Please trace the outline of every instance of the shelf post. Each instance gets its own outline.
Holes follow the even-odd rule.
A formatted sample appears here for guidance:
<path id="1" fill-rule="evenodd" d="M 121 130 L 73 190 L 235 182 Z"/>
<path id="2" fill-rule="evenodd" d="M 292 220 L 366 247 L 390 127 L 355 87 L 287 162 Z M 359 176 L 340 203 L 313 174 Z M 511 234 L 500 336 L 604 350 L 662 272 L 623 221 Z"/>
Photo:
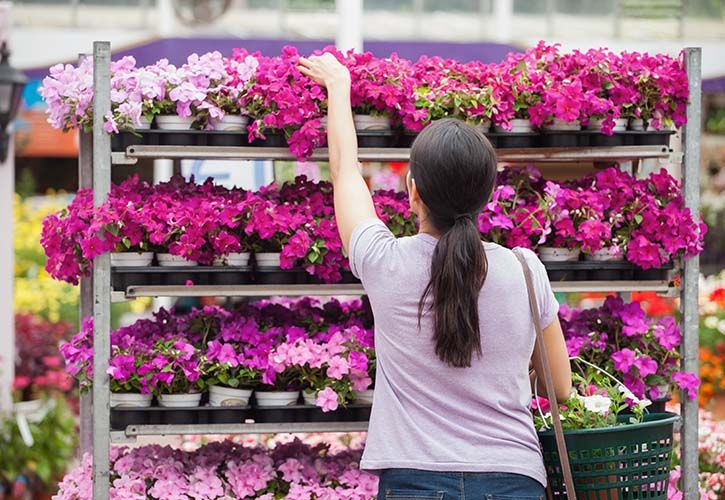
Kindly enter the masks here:
<path id="1" fill-rule="evenodd" d="M 684 159 L 682 169 L 682 176 L 685 204 L 692 212 L 693 217 L 699 218 L 699 206 L 700 186 L 699 182 L 700 160 L 701 104 L 701 48 L 685 48 L 684 53 L 689 89 L 689 99 L 687 107 L 687 121 L 684 127 L 683 136 Z M 681 296 L 683 341 L 681 346 L 683 365 L 683 370 L 699 375 L 699 312 L 698 308 L 699 282 L 699 256 L 684 258 Z M 699 473 L 698 450 L 698 400 L 690 401 L 685 394 L 681 394 L 682 407 L 681 446 L 683 492 L 685 500 L 695 500 L 699 499 L 698 486 Z"/>
<path id="2" fill-rule="evenodd" d="M 93 145 L 91 133 L 78 131 L 79 144 L 78 173 L 79 189 L 89 189 L 93 187 L 93 168 L 92 151 Z M 80 446 L 81 454 L 92 452 L 92 431 L 93 427 L 92 398 L 90 392 L 80 393 Z M 82 324 L 83 318 L 93 315 L 93 299 L 92 276 L 80 278 L 79 290 L 79 324 Z M 92 56 L 88 54 L 79 54 L 79 65 L 85 59 Z"/>
<path id="3" fill-rule="evenodd" d="M 78 167 L 79 189 L 93 188 L 93 138 L 91 133 L 79 131 L 79 152 Z M 82 454 L 91 452 L 93 448 L 92 443 L 93 416 L 92 411 L 92 398 L 90 393 L 86 392 L 80 394 L 80 448 Z M 82 324 L 83 318 L 93 315 L 93 277 L 89 276 L 80 279 L 79 308 L 79 323 Z"/>
<path id="4" fill-rule="evenodd" d="M 110 395 L 108 370 L 110 350 L 110 254 L 104 253 L 93 260 L 93 318 L 94 322 L 93 343 L 94 347 L 93 370 L 93 432 L 92 436 L 93 448 L 93 500 L 107 500 L 109 496 L 110 408 Z M 110 190 L 111 162 L 110 136 L 103 130 L 104 117 L 110 109 L 110 42 L 97 42 L 93 43 L 94 83 L 94 108 L 92 145 L 93 159 L 93 188 L 94 206 L 98 207 L 106 201 Z"/>

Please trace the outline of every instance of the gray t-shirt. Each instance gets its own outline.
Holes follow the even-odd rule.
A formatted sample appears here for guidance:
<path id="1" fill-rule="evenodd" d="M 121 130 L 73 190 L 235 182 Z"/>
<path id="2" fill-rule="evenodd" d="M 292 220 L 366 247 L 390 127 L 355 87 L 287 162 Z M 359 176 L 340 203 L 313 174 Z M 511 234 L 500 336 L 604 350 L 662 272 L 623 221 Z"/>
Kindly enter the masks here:
<path id="1" fill-rule="evenodd" d="M 375 321 L 375 340 L 378 363 L 372 413 L 361 468 L 371 471 L 390 468 L 411 468 L 434 471 L 483 472 L 506 472 L 526 475 L 546 485 L 546 475 L 529 408 L 531 393 L 528 369 L 535 341 L 535 334 L 522 268 L 512 251 L 493 243 L 484 243 L 488 264 L 488 273 L 479 297 L 479 315 L 483 355 L 474 358 L 470 368 L 453 368 L 442 362 L 435 353 L 430 314 L 425 314 L 418 329 L 418 302 L 429 280 L 431 258 L 438 239 L 427 234 L 397 239 L 380 220 L 372 219 L 358 225 L 353 232 L 350 245 L 350 262 L 353 274 L 360 278 L 371 303 Z M 558 314 L 558 307 L 543 265 L 532 251 L 526 249 L 525 256 L 532 271 L 543 327 L 548 326 Z"/>

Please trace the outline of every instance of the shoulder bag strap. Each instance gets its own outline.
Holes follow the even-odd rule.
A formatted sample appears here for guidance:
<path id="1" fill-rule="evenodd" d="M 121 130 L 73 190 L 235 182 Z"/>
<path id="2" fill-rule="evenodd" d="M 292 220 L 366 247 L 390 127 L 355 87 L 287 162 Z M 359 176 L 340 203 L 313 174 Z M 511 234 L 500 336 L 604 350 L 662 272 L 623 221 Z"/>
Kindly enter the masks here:
<path id="1" fill-rule="evenodd" d="M 564 479 L 568 500 L 576 500 L 576 496 L 564 435 L 560 418 L 554 384 L 545 345 L 538 304 L 533 283 L 532 274 L 523 254 L 517 248 L 514 253 L 522 266 L 526 283 L 528 297 L 536 333 L 536 340 L 537 350 L 544 373 L 539 375 L 544 377 L 547 396 L 550 402 L 550 409 L 562 473 Z"/>

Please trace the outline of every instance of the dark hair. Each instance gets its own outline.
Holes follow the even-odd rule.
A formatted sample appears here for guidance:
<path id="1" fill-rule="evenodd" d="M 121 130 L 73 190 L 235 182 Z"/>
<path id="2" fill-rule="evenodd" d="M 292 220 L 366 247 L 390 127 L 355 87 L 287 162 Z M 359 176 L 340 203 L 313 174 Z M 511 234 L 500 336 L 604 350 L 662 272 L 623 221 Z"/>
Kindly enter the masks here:
<path id="1" fill-rule="evenodd" d="M 430 296 L 433 300 L 429 309 L 433 313 L 435 352 L 442 361 L 453 367 L 469 367 L 474 353 L 482 355 L 478 309 L 478 297 L 486 277 L 488 264 L 478 228 L 478 214 L 489 200 L 494 187 L 497 168 L 495 152 L 489 141 L 478 129 L 459 120 L 443 119 L 432 123 L 419 134 L 412 147 L 410 157 L 410 172 L 420 196 L 426 207 L 430 223 L 442 233 L 433 253 L 430 280 L 419 302 L 419 323 L 424 312 L 426 299 Z"/>

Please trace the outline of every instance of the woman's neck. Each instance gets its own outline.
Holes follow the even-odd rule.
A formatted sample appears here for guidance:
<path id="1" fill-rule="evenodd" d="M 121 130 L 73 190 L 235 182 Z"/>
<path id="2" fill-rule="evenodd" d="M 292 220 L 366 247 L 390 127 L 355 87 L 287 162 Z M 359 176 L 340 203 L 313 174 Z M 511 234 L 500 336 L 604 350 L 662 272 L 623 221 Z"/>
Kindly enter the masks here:
<path id="1" fill-rule="evenodd" d="M 427 218 L 420 217 L 419 234 L 428 234 L 438 239 L 441 235 L 441 232 L 435 228 L 432 224 L 430 224 Z"/>

